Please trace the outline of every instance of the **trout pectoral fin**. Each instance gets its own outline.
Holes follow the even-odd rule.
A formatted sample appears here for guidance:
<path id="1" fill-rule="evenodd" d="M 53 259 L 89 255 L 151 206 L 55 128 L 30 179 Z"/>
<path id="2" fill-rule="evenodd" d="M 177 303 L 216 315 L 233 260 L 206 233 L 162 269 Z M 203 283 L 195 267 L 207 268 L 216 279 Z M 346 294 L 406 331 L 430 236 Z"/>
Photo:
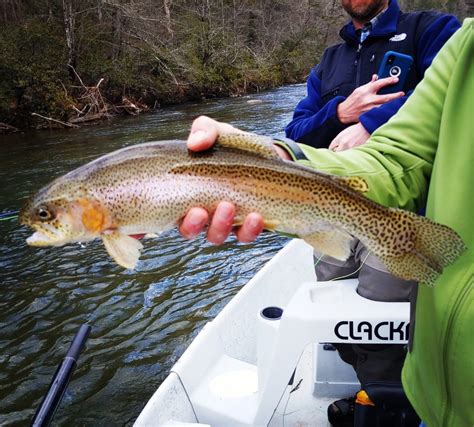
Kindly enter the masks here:
<path id="1" fill-rule="evenodd" d="M 138 240 L 127 235 L 116 233 L 111 233 L 113 234 L 103 235 L 102 237 L 104 244 L 110 256 L 114 259 L 116 263 L 127 269 L 133 269 L 135 268 L 139 258 L 141 249 L 144 247 Z"/>
<path id="2" fill-rule="evenodd" d="M 348 233 L 334 229 L 327 231 L 321 231 L 305 236 L 301 236 L 302 239 L 312 246 L 317 251 L 330 256 L 339 260 L 344 261 L 348 258 L 351 252 L 350 245 L 352 238 Z"/>

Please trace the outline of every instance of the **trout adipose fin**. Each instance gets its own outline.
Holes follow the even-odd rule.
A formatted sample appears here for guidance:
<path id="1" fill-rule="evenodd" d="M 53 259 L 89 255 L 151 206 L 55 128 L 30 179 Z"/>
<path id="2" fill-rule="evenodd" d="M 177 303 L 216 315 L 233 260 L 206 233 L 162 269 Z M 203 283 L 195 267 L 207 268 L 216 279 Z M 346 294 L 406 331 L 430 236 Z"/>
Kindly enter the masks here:
<path id="1" fill-rule="evenodd" d="M 334 181 L 339 182 L 348 187 L 352 189 L 361 193 L 365 193 L 368 192 L 369 188 L 367 183 L 363 178 L 355 176 L 350 176 L 346 177 L 342 176 L 331 176 Z"/>

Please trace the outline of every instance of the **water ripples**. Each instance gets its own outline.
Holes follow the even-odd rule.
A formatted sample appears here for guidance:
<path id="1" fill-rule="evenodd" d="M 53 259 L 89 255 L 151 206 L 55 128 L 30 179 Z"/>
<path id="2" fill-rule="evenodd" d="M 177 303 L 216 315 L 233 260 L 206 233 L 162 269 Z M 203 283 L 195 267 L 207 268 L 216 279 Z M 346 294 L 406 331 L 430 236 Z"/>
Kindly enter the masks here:
<path id="1" fill-rule="evenodd" d="M 131 424 L 176 361 L 205 323 L 211 320 L 237 292 L 287 240 L 267 233 L 254 244 L 238 244 L 233 238 L 220 247 L 211 246 L 202 238 L 185 242 L 175 230 L 144 242 L 145 250 L 135 272 L 125 271 L 111 261 L 101 242 L 69 245 L 61 248 L 30 248 L 24 243 L 30 232 L 13 221 L 0 221 L 0 356 L 0 425 L 23 425 L 29 423 L 72 339 L 81 324 L 90 323 L 92 332 L 60 409 L 55 418 L 55 425 L 111 426 Z M 60 175 L 95 157 L 130 144 L 157 139 L 184 138 L 194 116 L 206 114 L 253 131 L 270 134 L 282 133 L 283 122 L 288 121 L 295 104 L 304 94 L 304 87 L 295 86 L 241 98 L 209 101 L 202 104 L 189 104 L 130 119 L 117 120 L 100 126 L 73 131 L 41 132 L 6 137 L 0 146 L 0 170 L 3 190 L 0 195 L 0 212 L 18 208 L 23 199 L 56 176 Z M 248 99 L 261 99 L 259 104 L 247 104 Z"/>

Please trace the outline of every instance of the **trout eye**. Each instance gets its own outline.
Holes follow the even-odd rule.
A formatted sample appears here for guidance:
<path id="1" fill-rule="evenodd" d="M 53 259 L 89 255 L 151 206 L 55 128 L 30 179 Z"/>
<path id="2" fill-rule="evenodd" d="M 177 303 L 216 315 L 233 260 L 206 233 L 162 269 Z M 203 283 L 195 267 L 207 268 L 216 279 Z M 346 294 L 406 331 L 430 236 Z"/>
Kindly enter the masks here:
<path id="1" fill-rule="evenodd" d="M 52 219 L 53 217 L 53 216 L 52 212 L 45 207 L 43 206 L 42 206 L 38 208 L 36 213 L 38 218 L 42 221 L 46 221 Z"/>

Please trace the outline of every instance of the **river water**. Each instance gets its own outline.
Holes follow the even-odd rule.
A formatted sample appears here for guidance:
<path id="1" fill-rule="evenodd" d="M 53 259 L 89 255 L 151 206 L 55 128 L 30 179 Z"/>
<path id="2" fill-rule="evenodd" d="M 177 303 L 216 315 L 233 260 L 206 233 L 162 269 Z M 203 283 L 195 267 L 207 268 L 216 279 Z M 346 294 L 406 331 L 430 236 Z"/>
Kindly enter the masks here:
<path id="1" fill-rule="evenodd" d="M 209 245 L 202 237 L 190 242 L 183 240 L 175 230 L 147 242 L 138 268 L 132 272 L 124 270 L 113 263 L 100 242 L 70 245 L 60 248 L 28 248 L 24 240 L 32 233 L 10 220 L 0 222 L 0 425 L 25 425 L 29 423 L 80 324 L 87 323 L 92 326 L 92 332 L 73 378 L 54 420 L 54 425 L 109 426 L 131 425 L 149 398 L 167 375 L 169 370 L 206 322 L 212 319 L 235 294 L 287 241 L 281 237 L 267 233 L 252 244 L 238 244 L 233 238 L 220 247 Z M 76 130 L 31 132 L 20 135 L 0 136 L 0 212 L 19 208 L 26 197 L 53 179 L 101 155 L 132 144 L 155 140 L 185 138 L 193 118 L 205 114 L 252 132 L 281 136 L 296 104 L 305 94 L 305 85 L 295 85 L 245 97 L 215 100 L 172 107 L 138 117 L 117 119 L 97 126 Z"/>

